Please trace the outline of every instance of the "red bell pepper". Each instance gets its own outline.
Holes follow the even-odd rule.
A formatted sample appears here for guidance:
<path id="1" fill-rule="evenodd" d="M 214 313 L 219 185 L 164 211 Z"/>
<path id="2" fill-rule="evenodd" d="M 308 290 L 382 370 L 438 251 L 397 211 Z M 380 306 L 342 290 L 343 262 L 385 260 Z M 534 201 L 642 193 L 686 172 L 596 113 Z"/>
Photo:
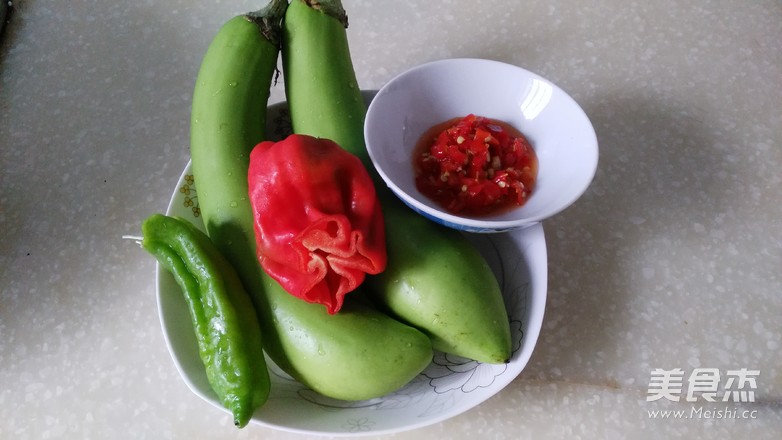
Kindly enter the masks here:
<path id="1" fill-rule="evenodd" d="M 366 274 L 376 274 L 384 271 L 387 261 L 384 223 L 380 205 L 372 180 L 360 159 L 344 150 L 332 141 L 303 135 L 292 135 L 279 142 L 261 142 L 251 151 L 248 177 L 250 202 L 252 206 L 259 261 L 264 270 L 290 293 L 306 301 L 325 305 L 330 314 L 336 313 L 342 306 L 345 295 L 356 288 L 364 281 Z"/>

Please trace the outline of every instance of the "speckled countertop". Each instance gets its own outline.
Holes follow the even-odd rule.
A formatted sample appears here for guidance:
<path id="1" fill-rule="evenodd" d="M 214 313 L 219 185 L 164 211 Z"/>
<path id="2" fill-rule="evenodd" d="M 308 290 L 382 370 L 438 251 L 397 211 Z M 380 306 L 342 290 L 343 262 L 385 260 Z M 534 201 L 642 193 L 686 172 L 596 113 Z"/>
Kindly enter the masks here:
<path id="1" fill-rule="evenodd" d="M 454 419 L 391 438 L 778 438 L 782 430 L 782 48 L 782 5 L 778 0 L 644 1 L 346 1 L 352 53 L 361 87 L 372 90 L 412 65 L 445 57 L 484 57 L 512 63 L 544 75 L 567 91 L 582 105 L 594 124 L 602 153 L 594 184 L 574 206 L 544 223 L 549 253 L 549 292 L 542 332 L 532 359 L 519 377 L 495 397 Z M 216 29 L 232 15 L 257 8 L 259 1 L 149 0 L 130 2 L 16 0 L 0 50 L 0 438 L 29 439 L 56 438 L 204 438 L 297 439 L 306 437 L 254 425 L 237 432 L 226 415 L 192 394 L 179 376 L 165 347 L 155 302 L 154 261 L 121 236 L 138 232 L 142 218 L 164 210 L 187 159 L 190 96 L 201 57 Z M 755 402 L 716 403 L 661 400 L 647 402 L 655 370 L 684 373 L 684 390 L 693 371 L 718 371 L 723 379 L 744 368 L 754 380 L 743 383 Z M 666 420 L 650 411 L 681 409 L 693 417 Z M 272 90 L 272 103 L 284 99 L 281 85 Z"/>

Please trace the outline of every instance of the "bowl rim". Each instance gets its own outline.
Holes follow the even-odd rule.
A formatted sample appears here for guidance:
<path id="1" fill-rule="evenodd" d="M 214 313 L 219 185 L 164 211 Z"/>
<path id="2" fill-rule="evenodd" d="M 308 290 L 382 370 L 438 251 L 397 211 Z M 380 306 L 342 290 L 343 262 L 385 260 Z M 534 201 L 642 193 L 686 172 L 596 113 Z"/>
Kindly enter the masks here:
<path id="1" fill-rule="evenodd" d="M 464 57 L 438 59 L 414 66 L 394 76 L 379 89 L 368 106 L 364 126 L 364 136 L 368 154 L 375 169 L 389 188 L 400 198 L 412 207 L 440 221 L 476 230 L 506 230 L 530 226 L 560 213 L 577 201 L 588 189 L 595 177 L 599 160 L 599 147 L 596 132 L 590 118 L 578 102 L 568 93 L 556 84 L 541 75 L 520 66 L 492 59 Z M 583 144 L 595 153 L 589 155 L 590 161 L 584 163 L 585 183 L 558 207 L 540 214 L 517 219 L 497 220 L 452 214 L 443 209 L 431 206 L 403 189 L 393 181 L 382 166 L 370 141 L 372 130 L 371 117 L 379 106 L 383 96 L 404 78 L 421 70 L 452 63 L 472 63 L 485 64 L 515 70 L 523 75 L 546 83 L 571 106 L 574 112 L 584 119 L 586 129 Z"/>

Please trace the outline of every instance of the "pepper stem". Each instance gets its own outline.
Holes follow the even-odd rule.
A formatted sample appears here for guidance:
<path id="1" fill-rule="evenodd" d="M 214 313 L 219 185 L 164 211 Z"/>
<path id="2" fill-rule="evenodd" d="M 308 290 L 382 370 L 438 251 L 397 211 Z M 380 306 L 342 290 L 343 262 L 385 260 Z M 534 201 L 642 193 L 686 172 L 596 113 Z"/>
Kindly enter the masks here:
<path id="1" fill-rule="evenodd" d="M 341 22 L 345 28 L 348 28 L 348 16 L 342 4 L 341 0 L 300 0 L 310 7 L 334 18 Z"/>
<path id="2" fill-rule="evenodd" d="M 141 245 L 143 240 L 143 236 L 127 235 L 122 235 L 122 239 L 125 240 L 130 240 L 135 242 L 136 244 Z"/>
<path id="3" fill-rule="evenodd" d="M 271 0 L 266 6 L 257 11 L 246 13 L 245 17 L 250 21 L 257 25 L 265 38 L 273 45 L 279 47 L 281 44 L 281 23 L 288 5 L 288 0 Z"/>

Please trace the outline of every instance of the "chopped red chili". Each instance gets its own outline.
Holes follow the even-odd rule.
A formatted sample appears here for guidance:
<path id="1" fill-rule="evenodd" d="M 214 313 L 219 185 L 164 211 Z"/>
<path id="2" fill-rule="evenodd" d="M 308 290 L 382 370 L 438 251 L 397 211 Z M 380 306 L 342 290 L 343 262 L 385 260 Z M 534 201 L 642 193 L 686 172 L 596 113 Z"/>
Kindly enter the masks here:
<path id="1" fill-rule="evenodd" d="M 414 152 L 414 168 L 416 185 L 420 192 L 438 203 L 451 213 L 473 215 L 488 215 L 525 204 L 534 187 L 537 176 L 538 164 L 536 154 L 524 135 L 506 123 L 471 114 L 463 118 L 456 118 L 434 126 L 422 136 Z"/>
<path id="2" fill-rule="evenodd" d="M 360 159 L 344 150 L 332 141 L 301 135 L 292 135 L 280 142 L 261 142 L 251 152 L 248 176 L 250 202 L 253 209 L 258 258 L 265 271 L 290 293 L 309 302 L 324 304 L 330 314 L 337 313 L 343 304 L 344 296 L 362 283 L 367 273 L 376 274 L 384 270 L 387 262 L 384 223 L 380 204 L 371 178 Z"/>

